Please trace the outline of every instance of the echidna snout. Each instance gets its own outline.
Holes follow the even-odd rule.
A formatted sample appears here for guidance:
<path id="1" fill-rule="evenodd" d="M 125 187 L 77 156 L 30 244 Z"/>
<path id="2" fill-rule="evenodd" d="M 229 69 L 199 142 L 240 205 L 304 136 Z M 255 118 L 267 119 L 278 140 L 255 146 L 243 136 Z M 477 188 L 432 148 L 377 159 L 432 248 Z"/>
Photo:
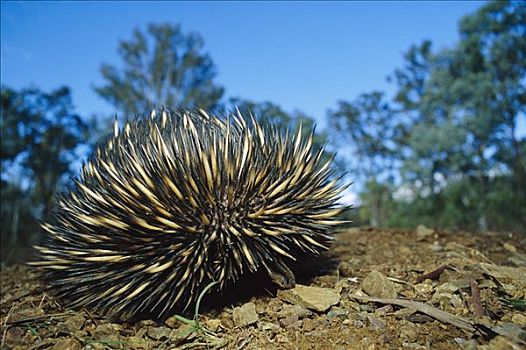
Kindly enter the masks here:
<path id="1" fill-rule="evenodd" d="M 330 161 L 322 161 L 323 150 L 313 151 L 313 135 L 304 138 L 301 128 L 293 136 L 273 126 L 264 127 L 251 116 L 247 119 L 239 113 L 222 117 L 210 115 L 203 111 L 167 110 L 152 111 L 151 117 L 127 123 L 122 131 L 116 123 L 113 135 L 97 149 L 85 164 L 72 190 L 58 197 L 56 213 L 50 221 L 42 225 L 46 235 L 39 249 L 41 260 L 34 263 L 43 269 L 45 277 L 58 297 L 68 300 L 70 306 L 91 308 L 114 317 L 129 318 L 145 313 L 161 318 L 195 303 L 200 291 L 212 282 L 217 281 L 216 291 L 236 282 L 243 274 L 264 270 L 282 287 L 294 285 L 294 276 L 289 267 L 290 262 L 326 250 L 332 239 L 331 227 L 340 223 L 334 218 L 344 209 L 337 207 L 336 201 L 343 188 L 338 179 L 333 179 Z"/>

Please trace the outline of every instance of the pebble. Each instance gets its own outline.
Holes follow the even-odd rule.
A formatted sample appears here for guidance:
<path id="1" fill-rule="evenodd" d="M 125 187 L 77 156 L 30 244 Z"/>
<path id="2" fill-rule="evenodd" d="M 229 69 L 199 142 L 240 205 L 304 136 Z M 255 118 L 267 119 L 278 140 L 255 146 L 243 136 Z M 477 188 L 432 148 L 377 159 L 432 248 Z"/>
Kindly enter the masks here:
<path id="1" fill-rule="evenodd" d="M 418 294 L 424 294 L 431 293 L 433 290 L 433 286 L 429 283 L 422 283 L 414 285 L 414 287 Z"/>
<path id="2" fill-rule="evenodd" d="M 295 316 L 299 319 L 301 319 L 309 316 L 312 315 L 312 312 L 304 307 L 303 307 L 299 305 L 294 305 L 286 304 L 288 305 L 284 305 L 282 309 L 277 314 L 278 318 L 288 317 L 291 316 Z"/>
<path id="3" fill-rule="evenodd" d="M 393 312 L 393 310 L 394 310 L 392 305 L 385 305 L 375 310 L 375 313 L 378 315 L 382 316 Z"/>
<path id="4" fill-rule="evenodd" d="M 214 332 L 216 332 L 219 328 L 221 324 L 221 320 L 219 319 L 209 319 L 204 322 L 206 328 Z"/>
<path id="5" fill-rule="evenodd" d="M 337 305 L 340 301 L 340 294 L 329 288 L 325 288 L 306 286 L 297 284 L 294 288 L 286 290 L 278 290 L 277 296 L 282 300 L 310 309 L 320 312 L 324 312 L 334 305 Z"/>
<path id="6" fill-rule="evenodd" d="M 418 225 L 417 229 L 416 230 L 417 240 L 423 240 L 432 235 L 433 235 L 434 231 L 435 230 L 425 227 L 427 226 L 422 225 Z"/>
<path id="7" fill-rule="evenodd" d="M 155 340 L 160 340 L 164 338 L 169 338 L 170 336 L 171 329 L 165 326 L 162 326 L 158 327 L 152 327 L 148 329 L 147 334 L 149 337 Z"/>
<path id="8" fill-rule="evenodd" d="M 309 332 L 315 330 L 317 327 L 317 322 L 311 319 L 305 319 L 303 322 L 303 329 L 305 332 Z"/>
<path id="9" fill-rule="evenodd" d="M 234 308 L 233 313 L 233 317 L 235 325 L 239 327 L 245 327 L 249 325 L 253 324 L 257 322 L 259 318 L 258 313 L 257 315 L 255 304 L 251 302 L 249 302 L 240 307 Z"/>
<path id="10" fill-rule="evenodd" d="M 347 318 L 348 312 L 349 311 L 343 310 L 332 310 L 327 313 L 327 317 L 330 319 L 340 318 L 343 319 Z"/>
<path id="11" fill-rule="evenodd" d="M 366 276 L 362 283 L 362 290 L 370 296 L 376 297 L 387 298 L 397 298 L 397 289 L 396 285 L 392 282 L 385 276 L 381 273 L 379 271 L 373 270 Z"/>
<path id="12" fill-rule="evenodd" d="M 526 315 L 517 313 L 512 316 L 511 321 L 516 324 L 523 326 L 526 326 Z"/>
<path id="13" fill-rule="evenodd" d="M 343 261 L 338 266 L 338 270 L 340 274 L 340 276 L 345 277 L 352 277 L 354 274 L 352 266 L 350 263 Z"/>
<path id="14" fill-rule="evenodd" d="M 74 332 L 72 331 L 80 330 L 84 324 L 85 320 L 84 315 L 79 313 L 67 319 L 64 323 L 70 331 Z"/>
<path id="15" fill-rule="evenodd" d="M 294 325 L 297 325 L 298 323 L 298 319 L 297 315 L 291 315 L 280 319 L 279 321 L 282 327 L 288 328 Z"/>
<path id="16" fill-rule="evenodd" d="M 517 248 L 513 245 L 510 243 L 504 243 L 503 245 L 504 249 L 505 249 L 510 252 L 514 253 L 517 252 Z"/>
<path id="17" fill-rule="evenodd" d="M 399 327 L 398 333 L 401 340 L 412 342 L 416 341 L 419 335 L 417 328 L 412 323 L 411 325 L 407 324 Z"/>

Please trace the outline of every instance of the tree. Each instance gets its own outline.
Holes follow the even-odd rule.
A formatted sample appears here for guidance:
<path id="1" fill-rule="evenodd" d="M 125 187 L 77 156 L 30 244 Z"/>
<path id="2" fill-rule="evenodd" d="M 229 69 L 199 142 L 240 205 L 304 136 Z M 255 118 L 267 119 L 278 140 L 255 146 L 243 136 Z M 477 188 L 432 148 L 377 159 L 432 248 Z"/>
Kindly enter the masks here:
<path id="1" fill-rule="evenodd" d="M 70 91 L 66 86 L 47 93 L 34 88 L 17 91 L 7 87 L 2 87 L 1 94 L 2 107 L 1 126 L 2 133 L 1 154 L 2 206 L 2 224 L 9 229 L 2 230 L 2 241 L 9 242 L 1 248 L 12 250 L 12 245 L 27 241 L 34 237 L 36 221 L 44 219 L 48 216 L 55 193 L 63 184 L 65 179 L 75 173 L 70 164 L 77 158 L 78 146 L 86 140 L 89 128 L 88 123 L 74 113 Z"/>
<path id="2" fill-rule="evenodd" d="M 344 101 L 339 101 L 337 110 L 328 110 L 328 118 L 331 126 L 340 137 L 334 139 L 339 148 L 345 150 L 342 152 L 344 160 L 353 171 L 353 175 L 361 179 L 364 186 L 361 196 L 362 204 L 360 212 L 362 218 L 368 217 L 371 225 L 377 227 L 386 225 L 388 216 L 388 205 L 391 200 L 390 188 L 393 180 L 393 174 L 395 170 L 393 142 L 394 135 L 393 112 L 383 93 L 374 90 L 374 92 L 362 94 L 352 102 Z"/>
<path id="3" fill-rule="evenodd" d="M 525 114 L 526 32 L 526 7 L 525 3 L 501 1 L 489 3 L 473 14 L 466 16 L 460 23 L 461 40 L 456 47 L 436 53 L 431 52 L 431 44 L 427 41 L 418 46 L 414 46 L 406 53 L 404 67 L 396 70 L 394 76 L 398 89 L 395 101 L 398 108 L 396 142 L 401 151 L 402 177 L 405 183 L 412 186 L 418 202 L 424 200 L 429 201 L 427 216 L 434 218 L 433 225 L 439 226 L 452 223 L 450 217 L 464 217 L 453 212 L 475 213 L 471 220 L 459 219 L 458 223 L 477 226 L 481 231 L 495 226 L 496 221 L 494 211 L 499 206 L 493 201 L 506 199 L 512 203 L 502 202 L 501 206 L 511 205 L 513 212 L 508 221 L 511 226 L 524 225 L 525 210 L 515 210 L 526 207 L 524 149 L 525 140 L 518 139 L 516 132 L 518 117 Z M 517 195 L 510 197 L 497 191 L 511 191 Z"/>
<path id="4" fill-rule="evenodd" d="M 138 113 L 144 113 L 156 106 L 165 105 L 171 107 L 178 105 L 188 108 L 200 107 L 207 110 L 217 108 L 223 93 L 223 88 L 215 84 L 216 69 L 210 56 L 203 52 L 204 41 L 198 33 L 183 33 L 178 25 L 163 24 L 159 25 L 149 24 L 146 33 L 136 29 L 131 40 L 120 42 L 118 52 L 123 61 L 122 68 L 106 64 L 101 65 L 101 73 L 106 83 L 94 89 L 100 96 L 112 104 L 128 118 Z"/>

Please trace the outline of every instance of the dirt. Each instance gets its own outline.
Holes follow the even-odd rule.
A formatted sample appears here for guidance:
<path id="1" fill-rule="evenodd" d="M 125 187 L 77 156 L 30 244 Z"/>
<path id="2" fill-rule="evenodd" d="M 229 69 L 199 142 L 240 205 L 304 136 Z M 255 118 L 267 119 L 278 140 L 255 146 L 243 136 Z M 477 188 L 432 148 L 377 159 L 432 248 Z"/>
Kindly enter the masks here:
<path id="1" fill-rule="evenodd" d="M 435 231 L 421 227 L 416 231 L 354 228 L 337 234 L 337 243 L 307 278 L 299 276 L 299 286 L 290 290 L 258 289 L 252 294 L 231 297 L 229 303 L 220 307 L 203 307 L 196 321 L 173 317 L 161 322 L 146 320 L 129 323 L 108 320 L 87 310 L 72 310 L 55 298 L 38 279 L 35 270 L 21 264 L 1 270 L 0 320 L 1 349 L 215 349 L 480 349 L 526 349 L 526 235 L 507 233 L 478 234 L 463 232 Z"/>

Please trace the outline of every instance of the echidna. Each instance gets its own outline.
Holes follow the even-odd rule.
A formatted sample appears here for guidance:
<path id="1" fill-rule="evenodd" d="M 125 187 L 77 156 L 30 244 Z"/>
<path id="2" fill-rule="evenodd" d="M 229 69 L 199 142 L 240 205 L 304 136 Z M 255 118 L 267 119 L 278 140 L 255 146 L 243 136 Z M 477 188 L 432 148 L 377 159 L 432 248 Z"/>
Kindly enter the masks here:
<path id="1" fill-rule="evenodd" d="M 71 190 L 58 198 L 56 211 L 49 223 L 44 223 L 45 238 L 39 247 L 40 259 L 36 264 L 44 269 L 44 276 L 58 297 L 66 298 L 72 307 L 87 307 L 114 317 L 129 318 L 145 313 L 162 319 L 172 312 L 182 310 L 195 302 L 199 293 L 215 280 L 217 291 L 238 280 L 241 275 L 264 269 L 278 282 L 280 276 L 284 285 L 294 285 L 294 277 L 287 265 L 304 255 L 318 254 L 327 248 L 332 239 L 329 228 L 339 223 L 335 218 L 342 210 L 336 203 L 343 188 L 338 178 L 333 178 L 330 161 L 322 162 L 323 149 L 313 152 L 312 145 L 313 135 L 304 138 L 301 128 L 292 136 L 274 126 L 262 126 L 253 116 L 243 117 L 239 112 L 224 116 L 209 115 L 205 111 L 167 110 L 154 110 L 149 117 L 126 124 L 122 131 L 115 122 L 113 135 L 97 149 L 87 162 Z"/>

